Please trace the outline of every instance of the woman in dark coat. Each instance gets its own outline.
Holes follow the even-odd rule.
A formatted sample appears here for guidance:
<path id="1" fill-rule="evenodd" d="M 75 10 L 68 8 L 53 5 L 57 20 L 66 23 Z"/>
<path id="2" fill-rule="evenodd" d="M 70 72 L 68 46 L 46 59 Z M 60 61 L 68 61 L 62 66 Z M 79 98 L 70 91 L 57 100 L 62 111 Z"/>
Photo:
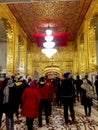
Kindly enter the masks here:
<path id="1" fill-rule="evenodd" d="M 27 89 L 26 87 L 22 95 L 22 106 L 21 115 L 25 117 L 26 117 L 26 121 L 28 130 L 32 130 L 33 128 L 33 124 L 34 118 L 38 118 L 39 114 L 38 111 L 40 100 L 40 95 L 36 87 L 36 84 L 33 80 L 30 84 L 30 85 Z"/>

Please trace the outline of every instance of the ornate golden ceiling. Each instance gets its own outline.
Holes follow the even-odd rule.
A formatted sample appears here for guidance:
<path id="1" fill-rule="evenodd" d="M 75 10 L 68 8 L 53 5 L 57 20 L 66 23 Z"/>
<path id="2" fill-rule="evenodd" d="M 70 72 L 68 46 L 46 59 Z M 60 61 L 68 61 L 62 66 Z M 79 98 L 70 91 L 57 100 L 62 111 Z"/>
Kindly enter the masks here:
<path id="1" fill-rule="evenodd" d="M 16 18 L 17 20 L 20 24 L 31 40 L 34 41 L 33 36 L 32 38 L 32 33 L 44 33 L 46 28 L 49 26 L 52 28 L 53 32 L 57 33 L 60 32 L 64 32 L 69 31 L 71 35 L 70 34 L 69 41 L 73 41 L 75 38 L 77 31 L 79 28 L 83 20 L 88 9 L 90 5 L 92 0 L 75 0 L 73 1 L 64 1 L 46 2 L 39 2 L 21 3 L 16 3 L 8 4 L 8 6 Z"/>

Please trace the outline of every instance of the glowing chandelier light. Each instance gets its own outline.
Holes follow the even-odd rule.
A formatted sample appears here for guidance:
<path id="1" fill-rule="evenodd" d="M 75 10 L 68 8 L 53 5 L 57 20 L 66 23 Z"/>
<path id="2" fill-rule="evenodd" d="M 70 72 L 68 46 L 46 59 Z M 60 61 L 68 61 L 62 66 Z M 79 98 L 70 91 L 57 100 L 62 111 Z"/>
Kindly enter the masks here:
<path id="1" fill-rule="evenodd" d="M 45 36 L 44 38 L 47 42 L 51 42 L 53 40 L 53 36 L 49 35 Z"/>
<path id="2" fill-rule="evenodd" d="M 52 30 L 49 29 L 49 26 L 48 29 L 46 31 L 46 36 L 43 38 L 47 41 L 43 43 L 43 47 L 45 47 L 40 51 L 47 56 L 49 58 L 51 58 L 57 51 L 58 50 L 54 48 L 55 44 L 56 43 L 52 41 L 54 37 L 52 35 Z"/>
<path id="3" fill-rule="evenodd" d="M 43 54 L 44 53 L 48 58 L 51 58 L 57 51 L 57 49 L 53 48 L 44 48 L 41 50 Z"/>
<path id="4" fill-rule="evenodd" d="M 46 33 L 48 36 L 51 35 L 52 35 L 52 30 L 48 29 L 47 28 Z"/>
<path id="5" fill-rule="evenodd" d="M 43 45 L 45 48 L 53 48 L 55 46 L 55 42 L 44 42 Z"/>

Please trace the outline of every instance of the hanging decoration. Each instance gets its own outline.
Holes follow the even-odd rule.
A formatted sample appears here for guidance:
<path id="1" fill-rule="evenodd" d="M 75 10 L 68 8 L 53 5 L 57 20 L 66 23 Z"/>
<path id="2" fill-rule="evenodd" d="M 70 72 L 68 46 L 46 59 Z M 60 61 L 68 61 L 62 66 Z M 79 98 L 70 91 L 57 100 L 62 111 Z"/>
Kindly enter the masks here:
<path id="1" fill-rule="evenodd" d="M 61 32 L 57 33 L 52 33 L 53 38 L 53 42 L 54 40 L 56 44 L 54 45 L 58 47 L 64 46 L 67 46 L 67 42 L 70 35 L 70 32 Z M 44 39 L 46 35 L 44 32 L 44 34 L 38 33 L 34 33 L 36 34 L 33 34 L 34 39 L 37 44 L 37 46 L 42 47 L 43 47 L 43 44 L 41 44 L 47 41 Z"/>
<path id="2" fill-rule="evenodd" d="M 43 43 L 43 47 L 45 47 L 40 51 L 47 56 L 49 58 L 50 58 L 58 51 L 53 47 L 55 46 L 55 42 L 53 42 L 54 37 L 52 35 L 52 30 L 48 29 L 47 31 L 46 29 L 46 36 L 44 38 L 46 42 Z"/>

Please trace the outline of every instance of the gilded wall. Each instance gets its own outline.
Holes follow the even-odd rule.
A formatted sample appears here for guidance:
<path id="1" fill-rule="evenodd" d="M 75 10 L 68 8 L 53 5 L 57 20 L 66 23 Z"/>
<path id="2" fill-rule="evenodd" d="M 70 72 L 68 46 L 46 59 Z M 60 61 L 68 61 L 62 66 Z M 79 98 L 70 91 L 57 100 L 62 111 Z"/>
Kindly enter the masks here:
<path id="1" fill-rule="evenodd" d="M 58 50 L 56 54 L 51 58 L 50 59 L 45 56 L 41 51 L 41 49 L 42 48 L 38 47 L 37 46 L 34 42 L 33 46 L 32 55 L 33 67 L 32 65 L 33 71 L 34 73 L 35 69 L 39 74 L 40 76 L 43 75 L 49 71 L 53 71 L 54 69 L 61 77 L 63 73 L 67 71 L 71 71 L 73 66 L 73 47 L 72 43 L 67 43 L 69 44 L 65 47 L 57 47 L 56 49 Z"/>
<path id="2" fill-rule="evenodd" d="M 96 23 L 98 20 L 98 1 L 96 0 L 94 1 L 92 1 L 92 3 L 88 11 L 80 28 L 77 34 L 75 43 L 78 49 L 74 49 L 74 56 L 76 60 L 77 61 L 78 61 L 76 66 L 75 68 L 75 63 L 73 67 L 74 67 L 73 73 L 76 74 L 83 74 L 96 73 L 96 45 L 95 31 L 96 29 Z M 75 57 L 76 55 L 77 52 L 78 57 Z M 78 66 L 78 72 L 76 68 L 76 67 Z M 82 40 L 81 38 L 82 36 Z"/>
<path id="3" fill-rule="evenodd" d="M 0 4 L 0 20 L 2 20 L 6 30 L 5 30 L 7 34 L 7 51 L 6 70 L 6 74 L 16 74 L 20 73 L 24 75 L 26 75 L 26 70 L 27 72 L 26 66 L 27 68 L 26 64 L 27 64 L 26 60 L 27 56 L 27 43 L 28 39 L 26 35 L 22 29 L 19 25 L 17 21 L 10 11 L 8 7 L 6 5 L 2 4 Z M 22 42 L 19 38 L 20 34 L 23 40 Z M 24 66 L 22 67 L 24 68 L 19 70 L 19 69 L 20 66 Z M 20 47 L 20 51 L 19 49 Z M 29 42 L 28 43 L 29 45 Z"/>

